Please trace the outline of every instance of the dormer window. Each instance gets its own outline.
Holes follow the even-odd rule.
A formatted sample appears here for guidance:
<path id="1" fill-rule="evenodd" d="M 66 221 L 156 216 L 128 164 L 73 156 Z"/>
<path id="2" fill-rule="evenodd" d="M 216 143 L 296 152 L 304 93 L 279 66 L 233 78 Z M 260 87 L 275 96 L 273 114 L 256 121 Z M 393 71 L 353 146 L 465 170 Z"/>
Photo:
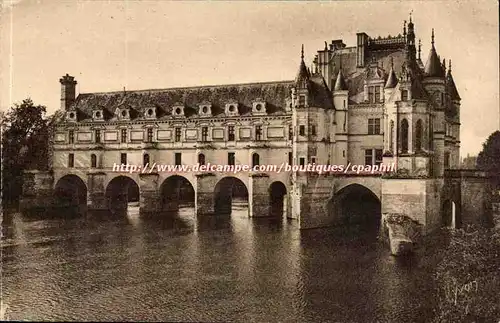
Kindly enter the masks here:
<path id="1" fill-rule="evenodd" d="M 381 86 L 368 86 L 368 102 L 371 103 L 379 103 L 381 98 Z"/>
<path id="2" fill-rule="evenodd" d="M 77 121 L 77 117 L 75 116 L 77 116 L 76 111 L 69 111 L 66 113 L 66 117 L 67 121 L 75 122 Z"/>
<path id="3" fill-rule="evenodd" d="M 120 120 L 126 120 L 130 119 L 130 110 L 127 108 L 117 108 L 115 112 L 115 114 L 118 118 Z"/>
<path id="4" fill-rule="evenodd" d="M 238 103 L 235 101 L 231 101 L 227 103 L 225 107 L 225 114 L 229 116 L 234 116 L 238 115 Z"/>
<path id="5" fill-rule="evenodd" d="M 257 100 L 253 102 L 252 109 L 252 113 L 255 114 L 266 114 L 266 102 L 260 99 L 257 99 Z"/>
<path id="6" fill-rule="evenodd" d="M 299 95 L 298 106 L 299 107 L 305 107 L 306 99 L 305 95 Z"/>
<path id="7" fill-rule="evenodd" d="M 93 111 L 93 118 L 94 120 L 98 120 L 100 121 L 104 120 L 104 114 L 102 109 L 97 109 Z"/>
<path id="8" fill-rule="evenodd" d="M 146 109 L 145 107 L 143 114 L 145 119 L 156 119 L 156 107 L 147 107 Z"/>
<path id="9" fill-rule="evenodd" d="M 212 106 L 210 102 L 204 101 L 206 102 L 202 102 L 199 106 L 198 114 L 201 116 L 210 116 L 212 115 L 212 111 L 211 110 Z"/>
<path id="10" fill-rule="evenodd" d="M 179 117 L 184 116 L 184 105 L 180 103 L 176 103 L 172 108 L 172 116 L 176 116 Z"/>

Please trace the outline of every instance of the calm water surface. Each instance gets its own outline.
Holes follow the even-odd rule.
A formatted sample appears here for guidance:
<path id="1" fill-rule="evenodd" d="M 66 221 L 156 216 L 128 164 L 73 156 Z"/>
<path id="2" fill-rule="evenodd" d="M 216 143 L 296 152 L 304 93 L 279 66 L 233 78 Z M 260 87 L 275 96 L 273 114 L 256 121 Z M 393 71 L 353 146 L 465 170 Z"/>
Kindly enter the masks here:
<path id="1" fill-rule="evenodd" d="M 435 262 L 424 249 L 415 258 L 402 261 L 391 256 L 386 246 L 378 242 L 373 234 L 366 234 L 356 230 L 322 229 L 299 231 L 291 221 L 272 219 L 248 219 L 243 208 L 229 217 L 208 216 L 196 221 L 192 209 L 183 209 L 175 219 L 142 219 L 131 209 L 124 217 L 54 217 L 28 216 L 20 214 L 4 215 L 2 250 L 3 303 L 8 305 L 6 318 L 12 320 L 118 320 L 288 322 L 424 322 L 431 319 L 435 301 L 431 274 Z"/>

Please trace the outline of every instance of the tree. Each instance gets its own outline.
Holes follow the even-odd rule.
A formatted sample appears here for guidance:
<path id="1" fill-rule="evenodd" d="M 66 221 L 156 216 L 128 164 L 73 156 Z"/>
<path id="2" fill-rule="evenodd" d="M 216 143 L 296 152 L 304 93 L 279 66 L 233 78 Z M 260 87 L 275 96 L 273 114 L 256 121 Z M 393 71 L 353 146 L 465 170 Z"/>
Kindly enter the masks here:
<path id="1" fill-rule="evenodd" d="M 30 98 L 23 100 L 21 104 L 15 104 L 7 113 L 3 115 L 2 124 L 2 169 L 3 173 L 2 188 L 2 203 L 5 205 L 10 205 L 18 202 L 22 192 L 22 186 L 23 182 L 22 177 L 23 171 L 27 169 L 48 169 L 48 142 L 50 135 L 49 120 L 45 119 L 46 107 L 41 105 L 35 105 Z"/>
<path id="2" fill-rule="evenodd" d="M 477 160 L 477 166 L 479 169 L 493 173 L 495 175 L 500 175 L 500 131 L 496 131 L 489 136 L 485 143 L 483 143 L 483 150 L 479 154 Z"/>

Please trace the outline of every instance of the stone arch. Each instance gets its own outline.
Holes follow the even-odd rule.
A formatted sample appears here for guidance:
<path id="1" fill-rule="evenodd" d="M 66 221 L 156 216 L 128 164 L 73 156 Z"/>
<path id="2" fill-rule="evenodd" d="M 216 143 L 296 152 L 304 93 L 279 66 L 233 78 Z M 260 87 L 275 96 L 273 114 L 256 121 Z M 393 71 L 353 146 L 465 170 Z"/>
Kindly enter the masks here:
<path id="1" fill-rule="evenodd" d="M 106 186 L 105 195 L 108 202 L 108 205 L 111 210 L 126 210 L 129 203 L 134 203 L 138 204 L 140 199 L 140 191 L 139 186 L 135 180 L 130 177 L 122 175 L 120 175 L 111 179 Z"/>
<path id="2" fill-rule="evenodd" d="M 333 220 L 334 224 L 349 225 L 353 224 L 368 227 L 379 227 L 381 218 L 381 202 L 379 197 L 372 190 L 365 186 L 357 183 L 353 183 L 345 186 L 336 192 L 332 198 L 328 202 L 328 211 Z"/>
<path id="3" fill-rule="evenodd" d="M 161 211 L 177 211 L 179 207 L 184 205 L 189 206 L 194 206 L 195 198 L 195 190 L 193 185 L 186 177 L 178 175 L 173 175 L 166 178 L 162 183 L 159 190 L 161 199 Z"/>
<path id="4" fill-rule="evenodd" d="M 57 207 L 67 207 L 79 209 L 86 207 L 87 203 L 87 187 L 85 183 L 79 176 L 72 174 L 67 175 L 63 176 L 56 182 L 54 190 L 55 201 Z"/>
<path id="5" fill-rule="evenodd" d="M 456 228 L 460 228 L 462 223 L 461 224 L 460 207 L 459 203 L 453 198 L 448 198 L 443 201 L 442 206 L 442 225 L 447 227 Z"/>
<path id="6" fill-rule="evenodd" d="M 269 186 L 270 216 L 282 217 L 285 213 L 286 215 L 287 205 L 286 207 L 287 199 L 286 201 L 287 190 L 286 186 L 283 182 L 279 181 L 275 181 Z"/>
<path id="7" fill-rule="evenodd" d="M 244 182 L 240 179 L 236 177 L 232 176 L 227 176 L 219 180 L 215 186 L 214 191 L 214 210 L 215 214 L 231 214 L 234 202 L 238 202 L 240 203 L 244 202 L 248 203 L 248 198 L 249 194 L 248 189 Z"/>

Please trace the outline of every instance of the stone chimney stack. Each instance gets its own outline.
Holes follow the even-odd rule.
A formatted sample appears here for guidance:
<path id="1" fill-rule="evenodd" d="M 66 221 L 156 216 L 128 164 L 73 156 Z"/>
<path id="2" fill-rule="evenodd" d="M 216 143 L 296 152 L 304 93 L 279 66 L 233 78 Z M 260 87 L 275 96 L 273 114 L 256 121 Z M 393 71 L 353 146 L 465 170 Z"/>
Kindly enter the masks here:
<path id="1" fill-rule="evenodd" d="M 60 79 L 61 87 L 61 108 L 62 110 L 67 111 L 75 100 L 76 90 L 76 86 L 77 82 L 75 81 L 74 77 L 67 74 Z"/>

